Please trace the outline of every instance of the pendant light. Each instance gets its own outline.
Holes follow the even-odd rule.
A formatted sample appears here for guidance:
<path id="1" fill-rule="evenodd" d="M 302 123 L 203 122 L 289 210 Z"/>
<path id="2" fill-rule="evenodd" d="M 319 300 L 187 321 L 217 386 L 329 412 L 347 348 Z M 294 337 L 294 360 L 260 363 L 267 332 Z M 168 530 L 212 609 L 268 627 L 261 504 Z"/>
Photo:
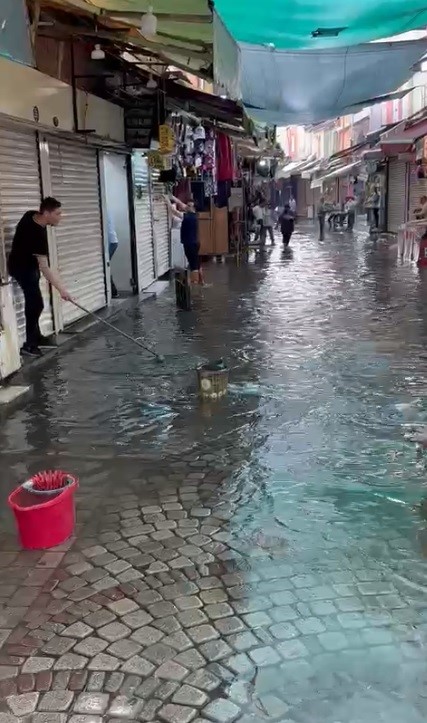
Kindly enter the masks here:
<path id="1" fill-rule="evenodd" d="M 140 31 L 145 37 L 149 38 L 155 36 L 157 31 L 157 17 L 153 13 L 153 7 L 149 5 L 147 13 L 143 15 L 141 20 Z"/>
<path id="2" fill-rule="evenodd" d="M 91 53 L 91 59 L 97 61 L 104 60 L 105 58 L 105 53 L 100 44 L 95 44 L 94 48 Z"/>
<path id="3" fill-rule="evenodd" d="M 146 87 L 147 89 L 152 90 L 156 89 L 158 86 L 158 84 L 156 80 L 154 79 L 152 74 L 151 73 L 147 82 Z"/>

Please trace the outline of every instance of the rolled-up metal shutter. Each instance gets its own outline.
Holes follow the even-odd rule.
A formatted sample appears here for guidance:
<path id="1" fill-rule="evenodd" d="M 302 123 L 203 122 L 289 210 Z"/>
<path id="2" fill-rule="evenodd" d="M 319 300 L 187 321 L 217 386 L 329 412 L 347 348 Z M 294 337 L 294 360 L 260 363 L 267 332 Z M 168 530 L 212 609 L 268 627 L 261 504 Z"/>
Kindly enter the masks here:
<path id="1" fill-rule="evenodd" d="M 135 152 L 132 158 L 134 193 L 135 226 L 138 278 L 138 289 L 140 293 L 151 284 L 155 279 L 152 216 L 149 169 L 147 160 L 141 153 Z"/>
<path id="2" fill-rule="evenodd" d="M 153 235 L 155 258 L 155 271 L 157 277 L 161 277 L 169 271 L 171 266 L 170 239 L 169 215 L 164 196 L 166 189 L 164 184 L 158 181 L 159 171 L 151 171 L 151 178 L 152 198 L 153 220 Z"/>
<path id="3" fill-rule="evenodd" d="M 39 208 L 41 196 L 41 188 L 38 153 L 36 137 L 34 132 L 4 128 L 0 128 L 0 222 L 2 223 L 7 255 L 9 253 L 15 230 L 17 224 L 26 211 Z M 40 322 L 40 327 L 43 334 L 48 335 L 53 332 L 53 320 L 49 285 L 43 277 L 40 284 L 44 300 L 44 309 Z M 14 283 L 13 294 L 19 341 L 23 342 L 25 338 L 24 298 L 18 285 Z"/>
<path id="4" fill-rule="evenodd" d="M 390 159 L 388 166 L 387 212 L 387 230 L 391 233 L 397 233 L 399 228 L 407 219 L 407 162 L 396 159 Z"/>
<path id="5" fill-rule="evenodd" d="M 49 153 L 52 193 L 63 205 L 63 217 L 59 225 L 55 230 L 56 238 L 58 270 L 65 287 L 76 300 L 90 311 L 95 311 L 106 305 L 106 292 L 103 241 L 97 151 L 82 145 L 65 142 L 57 139 L 49 139 Z M 83 313 L 70 303 L 62 302 L 62 322 L 64 326 L 82 317 Z"/>

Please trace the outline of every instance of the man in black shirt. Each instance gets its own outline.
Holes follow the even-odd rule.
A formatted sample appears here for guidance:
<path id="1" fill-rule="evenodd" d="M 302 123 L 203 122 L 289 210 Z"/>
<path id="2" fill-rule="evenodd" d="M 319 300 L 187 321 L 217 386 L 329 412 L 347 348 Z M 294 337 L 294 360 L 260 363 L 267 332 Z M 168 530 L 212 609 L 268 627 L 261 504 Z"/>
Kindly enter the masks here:
<path id="1" fill-rule="evenodd" d="M 44 305 L 39 283 L 41 272 L 51 285 L 57 289 L 63 300 L 68 301 L 72 299 L 64 288 L 58 275 L 49 267 L 48 258 L 48 245 L 47 226 L 57 226 L 61 218 L 61 203 L 55 199 L 48 197 L 43 200 L 38 211 L 27 211 L 17 225 L 8 262 L 9 272 L 21 288 L 25 298 L 26 340 L 22 348 L 22 353 L 31 356 L 41 356 L 40 346 L 47 346 L 46 339 L 40 334 L 39 321 Z"/>

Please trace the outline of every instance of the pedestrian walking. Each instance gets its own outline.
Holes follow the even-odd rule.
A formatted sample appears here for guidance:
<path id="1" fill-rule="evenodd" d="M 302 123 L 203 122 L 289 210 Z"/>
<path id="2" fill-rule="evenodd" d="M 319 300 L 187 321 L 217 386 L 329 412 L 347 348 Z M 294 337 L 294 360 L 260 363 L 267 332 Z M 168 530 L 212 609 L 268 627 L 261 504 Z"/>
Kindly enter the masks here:
<path id="1" fill-rule="evenodd" d="M 264 207 L 264 203 L 261 199 L 261 201 L 256 202 L 252 208 L 252 211 L 255 223 L 255 230 L 254 243 L 255 243 L 262 238 L 262 232 Z"/>
<path id="2" fill-rule="evenodd" d="M 48 197 L 42 200 L 39 211 L 29 210 L 23 215 L 16 228 L 8 261 L 8 269 L 10 274 L 21 287 L 25 302 L 26 340 L 21 350 L 22 354 L 33 357 L 42 356 L 41 347 L 47 348 L 54 346 L 40 333 L 39 320 L 44 307 L 43 297 L 40 288 L 41 273 L 51 285 L 57 290 L 64 301 L 72 301 L 72 297 L 65 288 L 58 274 L 49 267 L 49 255 L 47 226 L 56 226 L 60 223 L 62 210 L 60 202 L 54 198 Z"/>
<path id="3" fill-rule="evenodd" d="M 263 208 L 262 222 L 261 233 L 261 242 L 264 246 L 266 239 L 267 235 L 270 237 L 271 245 L 275 245 L 274 230 L 274 212 L 271 204 L 266 203 Z"/>
<path id="4" fill-rule="evenodd" d="M 325 198 L 321 196 L 317 210 L 317 214 L 319 225 L 319 240 L 323 240 L 324 238 L 325 223 L 327 211 L 327 204 Z"/>
<path id="5" fill-rule="evenodd" d="M 289 246 L 290 241 L 294 228 L 295 220 L 289 204 L 286 204 L 282 213 L 279 219 L 279 223 L 285 248 Z"/>
<path id="6" fill-rule="evenodd" d="M 347 215 L 347 229 L 351 231 L 353 230 L 356 217 L 357 202 L 355 198 L 349 195 L 346 199 L 345 207 L 345 211 Z"/>
<path id="7" fill-rule="evenodd" d="M 289 207 L 294 217 L 294 221 L 295 221 L 297 214 L 297 202 L 293 195 L 292 191 L 290 194 L 289 203 Z"/>

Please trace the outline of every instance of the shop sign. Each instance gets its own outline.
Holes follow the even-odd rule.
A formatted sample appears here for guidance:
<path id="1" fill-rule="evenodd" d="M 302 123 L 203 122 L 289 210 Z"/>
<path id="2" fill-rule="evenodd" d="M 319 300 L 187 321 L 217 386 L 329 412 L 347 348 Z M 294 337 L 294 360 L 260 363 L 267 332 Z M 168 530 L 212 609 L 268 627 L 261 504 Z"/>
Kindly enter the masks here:
<path id="1" fill-rule="evenodd" d="M 175 136 L 173 131 L 171 127 L 167 125 L 160 125 L 159 128 L 159 152 L 165 154 L 169 154 L 173 152 L 175 145 Z"/>
<path id="2" fill-rule="evenodd" d="M 148 164 L 151 169 L 163 170 L 165 166 L 164 156 L 158 151 L 148 152 L 147 156 Z"/>
<path id="3" fill-rule="evenodd" d="M 145 149 L 150 147 L 150 141 L 153 135 L 155 107 L 153 101 L 148 99 L 143 101 L 140 100 L 134 101 L 132 107 L 125 109 L 124 119 L 126 143 L 134 148 L 138 148 Z"/>

